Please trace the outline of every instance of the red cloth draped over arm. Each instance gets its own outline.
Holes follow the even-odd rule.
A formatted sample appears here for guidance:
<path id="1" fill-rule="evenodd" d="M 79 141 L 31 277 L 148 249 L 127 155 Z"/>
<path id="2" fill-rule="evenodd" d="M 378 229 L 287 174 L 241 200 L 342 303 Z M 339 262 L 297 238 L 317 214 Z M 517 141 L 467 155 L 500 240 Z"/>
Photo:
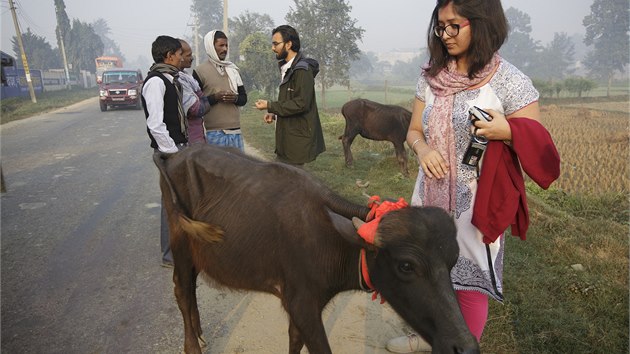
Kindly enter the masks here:
<path id="1" fill-rule="evenodd" d="M 560 157 L 549 133 L 539 122 L 526 118 L 513 118 L 508 120 L 512 133 L 512 148 L 499 141 L 490 141 L 486 150 L 478 183 L 478 188 L 473 211 L 472 224 L 480 230 L 484 236 L 484 243 L 492 243 L 511 225 L 512 234 L 525 240 L 529 222 L 528 211 L 525 188 L 521 167 L 529 177 L 543 189 L 547 189 L 553 181 L 559 177 L 560 171 Z"/>

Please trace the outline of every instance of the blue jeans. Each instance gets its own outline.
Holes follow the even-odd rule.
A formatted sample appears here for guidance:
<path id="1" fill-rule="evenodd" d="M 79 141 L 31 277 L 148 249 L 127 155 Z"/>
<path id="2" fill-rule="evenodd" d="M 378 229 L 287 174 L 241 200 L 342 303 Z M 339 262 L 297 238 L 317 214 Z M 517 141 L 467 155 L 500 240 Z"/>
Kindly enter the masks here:
<path id="1" fill-rule="evenodd" d="M 218 130 L 214 131 L 207 131 L 206 136 L 208 144 L 222 146 L 239 148 L 242 151 L 244 151 L 244 146 L 242 136 L 241 134 L 227 134 L 222 131 L 224 130 Z"/>

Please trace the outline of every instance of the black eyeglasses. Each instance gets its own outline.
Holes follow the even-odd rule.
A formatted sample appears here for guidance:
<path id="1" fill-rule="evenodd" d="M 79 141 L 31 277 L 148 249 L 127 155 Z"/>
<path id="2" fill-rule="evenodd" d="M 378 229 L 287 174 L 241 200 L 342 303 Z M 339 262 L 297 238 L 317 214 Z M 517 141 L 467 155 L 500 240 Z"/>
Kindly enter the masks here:
<path id="1" fill-rule="evenodd" d="M 272 42 L 272 45 L 275 47 L 285 42 Z"/>
<path id="2" fill-rule="evenodd" d="M 433 29 L 434 35 L 440 38 L 442 37 L 445 32 L 448 36 L 453 37 L 457 36 L 459 33 L 460 28 L 462 28 L 467 26 L 471 23 L 467 20 L 459 24 L 452 24 L 445 26 L 435 26 Z"/>

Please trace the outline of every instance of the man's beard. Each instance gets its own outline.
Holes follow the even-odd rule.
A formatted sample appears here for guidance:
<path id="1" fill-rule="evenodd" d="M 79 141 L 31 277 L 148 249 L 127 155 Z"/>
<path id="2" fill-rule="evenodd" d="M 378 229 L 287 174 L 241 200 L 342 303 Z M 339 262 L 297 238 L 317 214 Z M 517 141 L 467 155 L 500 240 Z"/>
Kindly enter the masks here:
<path id="1" fill-rule="evenodd" d="M 286 59 L 288 55 L 288 51 L 287 50 L 283 48 L 283 49 L 280 53 L 276 53 L 276 56 L 277 60 L 284 60 Z"/>

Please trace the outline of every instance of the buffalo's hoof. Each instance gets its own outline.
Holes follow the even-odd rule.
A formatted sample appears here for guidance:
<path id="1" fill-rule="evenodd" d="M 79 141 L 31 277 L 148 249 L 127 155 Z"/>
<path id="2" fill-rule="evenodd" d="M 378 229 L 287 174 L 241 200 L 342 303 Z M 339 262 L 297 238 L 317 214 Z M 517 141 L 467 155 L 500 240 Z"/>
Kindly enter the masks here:
<path id="1" fill-rule="evenodd" d="M 199 344 L 201 348 L 203 348 L 207 347 L 207 343 L 203 337 L 204 336 L 199 336 L 198 339 Z"/>

